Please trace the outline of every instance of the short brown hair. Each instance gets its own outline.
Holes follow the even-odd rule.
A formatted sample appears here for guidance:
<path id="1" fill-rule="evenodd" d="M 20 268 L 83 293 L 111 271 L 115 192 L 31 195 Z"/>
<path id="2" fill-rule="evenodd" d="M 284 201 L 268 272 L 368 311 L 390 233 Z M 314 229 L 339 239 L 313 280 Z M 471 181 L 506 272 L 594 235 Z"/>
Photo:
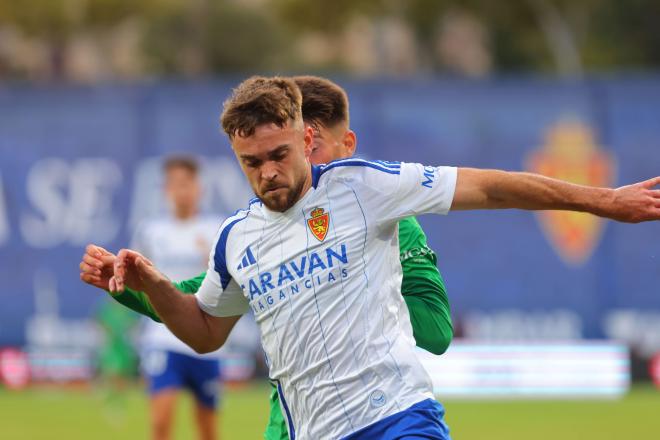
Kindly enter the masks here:
<path id="1" fill-rule="evenodd" d="M 326 127 L 331 127 L 341 122 L 349 123 L 349 102 L 345 90 L 335 83 L 325 78 L 314 76 L 295 76 L 293 79 L 301 90 L 302 96 L 302 111 L 303 119 L 308 123 L 315 125 L 319 124 Z"/>
<path id="2" fill-rule="evenodd" d="M 273 123 L 280 127 L 284 127 L 290 120 L 296 121 L 302 119 L 302 99 L 300 90 L 292 79 L 280 77 L 266 77 L 254 76 L 240 83 L 233 91 L 232 95 L 224 104 L 224 108 L 221 118 L 222 127 L 231 140 L 237 135 L 244 137 L 251 136 L 260 125 Z"/>
<path id="3" fill-rule="evenodd" d="M 197 162 L 193 157 L 180 155 L 170 156 L 164 160 L 163 169 L 166 173 L 167 172 L 173 169 L 179 168 L 184 169 L 194 175 L 197 175 L 199 170 L 199 166 Z"/>

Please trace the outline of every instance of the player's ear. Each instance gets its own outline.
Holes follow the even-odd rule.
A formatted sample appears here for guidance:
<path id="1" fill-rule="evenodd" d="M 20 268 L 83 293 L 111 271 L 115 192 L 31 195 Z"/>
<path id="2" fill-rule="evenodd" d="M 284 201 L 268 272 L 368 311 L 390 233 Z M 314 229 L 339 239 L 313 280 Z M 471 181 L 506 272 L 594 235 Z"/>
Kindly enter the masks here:
<path id="1" fill-rule="evenodd" d="M 305 157 L 308 158 L 310 157 L 313 149 L 314 131 L 310 124 L 305 124 L 304 129 L 304 149 Z"/>
<path id="2" fill-rule="evenodd" d="M 344 134 L 342 142 L 346 153 L 348 157 L 352 156 L 355 152 L 357 144 L 357 140 L 355 132 L 349 129 Z"/>

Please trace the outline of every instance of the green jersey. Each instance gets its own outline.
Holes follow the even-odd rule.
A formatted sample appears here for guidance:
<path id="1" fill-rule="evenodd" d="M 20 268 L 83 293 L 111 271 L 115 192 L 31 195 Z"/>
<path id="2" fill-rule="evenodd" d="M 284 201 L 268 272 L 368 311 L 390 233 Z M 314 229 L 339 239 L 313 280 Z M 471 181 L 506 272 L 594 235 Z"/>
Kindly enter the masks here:
<path id="1" fill-rule="evenodd" d="M 449 303 L 444 282 L 436 266 L 437 260 L 436 254 L 428 247 L 426 235 L 415 218 L 402 219 L 399 224 L 400 259 L 403 271 L 403 275 L 401 291 L 409 310 L 416 345 L 434 354 L 443 354 L 450 344 L 453 334 Z M 270 398 L 270 417 L 265 436 L 267 440 L 289 439 L 286 424 L 280 407 L 278 394 L 274 386 Z M 116 300 L 127 307 L 160 322 L 160 318 L 144 293 L 126 289 L 123 293 L 112 295 Z M 205 276 L 205 272 L 194 278 L 173 284 L 185 294 L 194 294 L 199 288 Z"/>
<path id="2" fill-rule="evenodd" d="M 114 376 L 118 377 L 131 378 L 137 373 L 137 357 L 133 345 L 130 340 L 130 331 L 137 322 L 137 315 L 122 307 L 113 302 L 105 300 L 102 304 L 97 315 L 97 321 L 104 331 L 104 342 L 98 355 L 99 370 L 102 375 L 108 377 Z"/>

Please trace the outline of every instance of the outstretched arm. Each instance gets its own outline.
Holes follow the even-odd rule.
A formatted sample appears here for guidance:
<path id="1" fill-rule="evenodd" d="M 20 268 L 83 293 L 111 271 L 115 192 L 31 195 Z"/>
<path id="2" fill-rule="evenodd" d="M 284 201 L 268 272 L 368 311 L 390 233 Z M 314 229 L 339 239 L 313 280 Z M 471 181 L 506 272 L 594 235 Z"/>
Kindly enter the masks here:
<path id="1" fill-rule="evenodd" d="M 174 286 L 171 281 L 157 270 L 150 261 L 135 251 L 124 249 L 119 252 L 115 261 L 114 270 L 114 276 L 110 279 L 109 288 L 111 292 L 122 292 L 128 284 L 134 290 L 145 292 L 157 314 L 174 334 L 196 351 L 202 353 L 213 351 L 221 347 L 240 316 L 222 317 L 213 317 L 200 309 L 194 295 L 185 295 Z"/>
<path id="2" fill-rule="evenodd" d="M 660 176 L 646 181 L 614 189 L 583 186 L 531 173 L 459 168 L 454 197 L 451 210 L 498 209 L 514 208 L 529 210 L 566 210 L 587 212 L 600 216 L 624 222 L 636 223 L 644 221 L 660 220 L 660 191 L 653 188 L 660 184 Z"/>

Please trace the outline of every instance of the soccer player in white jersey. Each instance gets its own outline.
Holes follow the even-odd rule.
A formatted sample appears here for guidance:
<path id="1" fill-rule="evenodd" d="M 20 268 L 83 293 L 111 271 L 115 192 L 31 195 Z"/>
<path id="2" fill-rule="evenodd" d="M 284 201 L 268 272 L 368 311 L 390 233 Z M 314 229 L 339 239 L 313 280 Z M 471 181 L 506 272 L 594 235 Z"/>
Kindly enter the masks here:
<path id="1" fill-rule="evenodd" d="M 152 439 L 171 439 L 177 400 L 183 390 L 189 390 L 195 398 L 195 420 L 200 439 L 208 440 L 217 438 L 217 409 L 220 385 L 220 364 L 218 353 L 198 354 L 169 331 L 167 327 L 150 319 L 145 319 L 141 338 L 142 350 L 141 368 L 147 379 L 150 397 L 150 410 Z M 192 157 L 174 156 L 165 160 L 163 170 L 165 179 L 164 188 L 171 214 L 139 224 L 133 239 L 132 247 L 149 258 L 169 277 L 176 280 L 192 278 L 207 266 L 209 250 L 218 227 L 217 218 L 203 217 L 199 214 L 201 186 L 198 176 L 198 165 Z"/>
<path id="2" fill-rule="evenodd" d="M 401 279 L 396 223 L 400 218 L 426 213 L 445 214 L 450 210 L 485 209 L 562 209 L 584 211 L 621 221 L 632 222 L 660 220 L 660 190 L 653 189 L 660 181 L 660 177 L 616 189 L 585 187 L 533 174 L 348 159 L 313 168 L 309 163 L 314 129 L 303 126 L 300 93 L 293 81 L 283 78 L 252 77 L 239 85 L 225 105 L 221 122 L 241 166 L 257 197 L 245 208 L 226 220 L 217 234 L 205 280 L 196 296 L 184 295 L 143 256 L 127 248 L 118 253 L 109 289 L 122 292 L 124 285 L 146 292 L 160 317 L 177 336 L 201 353 L 220 348 L 241 314 L 253 309 L 269 364 L 271 379 L 277 382 L 291 439 L 391 439 L 448 439 L 440 406 L 432 398 L 431 381 L 415 356 L 410 322 L 400 293 Z"/>

